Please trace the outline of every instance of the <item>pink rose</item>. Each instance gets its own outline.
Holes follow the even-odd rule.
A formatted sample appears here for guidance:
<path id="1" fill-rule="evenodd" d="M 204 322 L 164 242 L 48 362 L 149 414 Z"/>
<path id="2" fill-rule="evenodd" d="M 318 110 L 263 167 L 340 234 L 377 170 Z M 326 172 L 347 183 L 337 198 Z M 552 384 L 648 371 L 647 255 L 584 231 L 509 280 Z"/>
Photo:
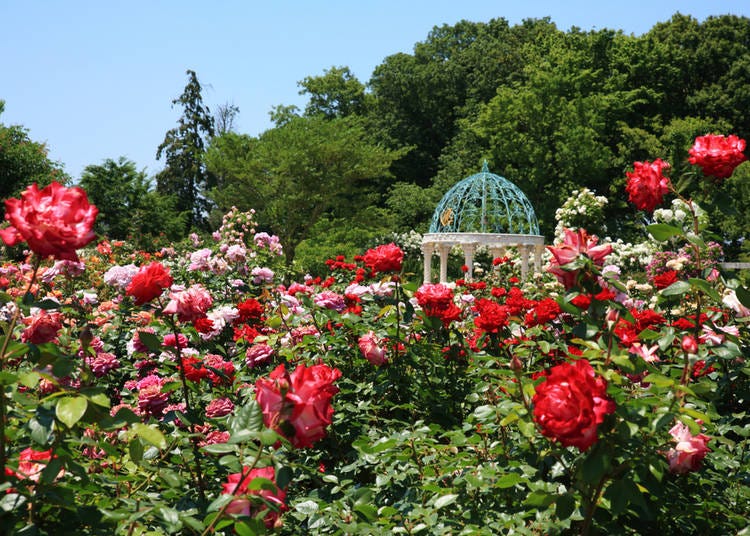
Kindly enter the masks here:
<path id="1" fill-rule="evenodd" d="M 195 284 L 183 291 L 173 292 L 170 293 L 170 301 L 163 311 L 166 314 L 177 314 L 178 318 L 181 322 L 191 322 L 204 317 L 212 304 L 212 299 L 210 293 L 200 285 Z"/>
<path id="2" fill-rule="evenodd" d="M 273 528 L 279 520 L 280 514 L 289 509 L 285 503 L 286 495 L 285 491 L 276 485 L 274 489 L 261 488 L 257 489 L 249 489 L 250 483 L 256 478 L 262 478 L 272 481 L 275 485 L 275 471 L 273 467 L 257 468 L 250 469 L 244 465 L 242 472 L 231 474 L 227 477 L 227 481 L 223 486 L 223 494 L 233 495 L 238 498 L 233 500 L 225 511 L 230 514 L 250 517 L 269 509 L 268 513 L 264 518 L 264 522 L 267 528 Z M 263 499 L 263 502 L 249 500 L 248 495 L 255 495 Z M 273 505 L 272 511 L 265 503 Z"/>
<path id="3" fill-rule="evenodd" d="M 669 432 L 677 443 L 675 447 L 669 450 L 666 454 L 669 464 L 671 472 L 678 474 L 690 472 L 699 469 L 703 459 L 710 450 L 707 445 L 710 438 L 704 434 L 692 435 L 689 429 L 685 424 L 678 422 Z"/>
<path id="4" fill-rule="evenodd" d="M 380 342 L 372 330 L 361 336 L 358 341 L 358 345 L 361 352 L 368 362 L 375 366 L 381 366 L 387 363 L 387 357 L 386 350 L 380 346 Z"/>
<path id="5" fill-rule="evenodd" d="M 597 246 L 598 238 L 588 234 L 586 230 L 582 229 L 575 231 L 564 229 L 565 235 L 563 242 L 555 246 L 546 246 L 553 256 L 548 271 L 556 276 L 559 281 L 569 290 L 576 285 L 579 270 L 568 270 L 563 267 L 582 255 L 587 257 L 593 261 L 594 265 L 601 267 L 606 256 L 613 252 L 610 244 Z"/>
<path id="6" fill-rule="evenodd" d="M 6 210 L 5 217 L 12 225 L 0 231 L 0 237 L 9 247 L 24 241 L 28 243 L 30 249 L 41 257 L 53 256 L 55 259 L 79 261 L 76 251 L 96 238 L 93 229 L 98 210 L 95 206 L 89 204 L 85 191 L 79 187 L 67 188 L 55 181 L 40 191 L 34 183 L 21 193 L 21 199 L 9 199 L 5 201 Z"/>

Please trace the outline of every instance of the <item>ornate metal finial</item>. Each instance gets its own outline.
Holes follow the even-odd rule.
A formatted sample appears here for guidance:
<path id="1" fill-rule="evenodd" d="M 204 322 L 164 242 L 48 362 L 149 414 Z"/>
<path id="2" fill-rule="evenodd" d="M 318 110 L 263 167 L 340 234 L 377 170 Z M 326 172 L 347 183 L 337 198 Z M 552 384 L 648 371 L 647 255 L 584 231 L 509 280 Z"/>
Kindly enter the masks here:
<path id="1" fill-rule="evenodd" d="M 481 173 L 489 173 L 488 164 L 487 160 L 485 159 L 483 162 L 483 167 L 482 165 Z"/>

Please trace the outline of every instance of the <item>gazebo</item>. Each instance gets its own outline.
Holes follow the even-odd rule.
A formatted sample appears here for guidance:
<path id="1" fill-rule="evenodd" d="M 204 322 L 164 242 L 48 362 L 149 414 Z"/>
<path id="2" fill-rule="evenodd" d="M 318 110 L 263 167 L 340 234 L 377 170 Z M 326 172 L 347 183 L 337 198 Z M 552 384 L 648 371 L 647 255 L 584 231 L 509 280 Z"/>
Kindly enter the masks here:
<path id="1" fill-rule="evenodd" d="M 486 160 L 481 171 L 458 182 L 445 194 L 435 210 L 428 233 L 423 236 L 421 248 L 424 259 L 424 283 L 431 282 L 432 255 L 438 254 L 440 259 L 440 282 L 447 282 L 448 257 L 452 246 L 461 246 L 468 271 L 465 277 L 471 281 L 474 255 L 478 247 L 486 246 L 494 257 L 502 257 L 508 247 L 515 247 L 519 252 L 522 277 L 526 278 L 530 266 L 529 261 L 532 254 L 534 271 L 540 271 L 545 238 L 539 234 L 538 220 L 528 199 L 518 187 L 506 179 L 489 172 Z"/>

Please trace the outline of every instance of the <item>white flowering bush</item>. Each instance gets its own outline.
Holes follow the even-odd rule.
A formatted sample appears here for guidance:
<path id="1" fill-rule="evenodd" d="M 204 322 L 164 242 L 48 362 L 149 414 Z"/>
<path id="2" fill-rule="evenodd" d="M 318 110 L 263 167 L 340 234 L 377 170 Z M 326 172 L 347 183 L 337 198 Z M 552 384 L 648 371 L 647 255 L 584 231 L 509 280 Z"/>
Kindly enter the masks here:
<path id="1" fill-rule="evenodd" d="M 568 198 L 561 207 L 556 210 L 555 217 L 556 221 L 555 236 L 557 240 L 562 240 L 564 236 L 564 229 L 576 230 L 580 228 L 585 228 L 596 234 L 606 232 L 606 226 L 604 222 L 604 208 L 608 203 L 607 197 L 598 196 L 586 187 L 581 189 L 573 190 Z"/>

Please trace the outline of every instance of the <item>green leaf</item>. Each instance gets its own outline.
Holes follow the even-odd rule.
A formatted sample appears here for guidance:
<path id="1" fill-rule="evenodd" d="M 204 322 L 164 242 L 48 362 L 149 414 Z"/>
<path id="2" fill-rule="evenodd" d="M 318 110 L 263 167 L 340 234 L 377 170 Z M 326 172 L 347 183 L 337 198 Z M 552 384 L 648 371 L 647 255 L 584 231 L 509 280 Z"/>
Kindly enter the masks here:
<path id="1" fill-rule="evenodd" d="M 565 493 L 565 494 L 558 496 L 555 502 L 555 515 L 562 520 L 568 519 L 574 511 L 576 507 L 575 497 L 569 493 Z"/>
<path id="2" fill-rule="evenodd" d="M 11 385 L 16 383 L 19 379 L 17 375 L 13 373 L 6 371 L 0 371 L 0 385 Z"/>
<path id="3" fill-rule="evenodd" d="M 440 509 L 444 507 L 454 503 L 459 496 L 456 494 L 448 494 L 440 496 L 436 501 L 435 499 L 434 505 L 436 509 Z"/>
<path id="4" fill-rule="evenodd" d="M 714 300 L 718 302 L 722 301 L 721 297 L 713 286 L 708 282 L 703 279 L 697 278 L 691 278 L 688 280 L 690 284 L 699 289 Z"/>
<path id="5" fill-rule="evenodd" d="M 88 400 L 84 397 L 78 396 L 76 397 L 64 397 L 59 400 L 56 406 L 56 417 L 69 428 L 72 428 L 84 415 L 88 406 Z"/>
<path id="6" fill-rule="evenodd" d="M 681 236 L 684 234 L 682 229 L 665 224 L 652 224 L 647 226 L 647 231 L 653 236 L 655 240 L 662 242 L 677 236 Z"/>
<path id="7" fill-rule="evenodd" d="M 45 299 L 38 302 L 33 303 L 31 306 L 46 310 L 56 309 L 60 308 L 60 303 L 54 300 L 50 299 Z"/>
<path id="8" fill-rule="evenodd" d="M 141 423 L 134 423 L 131 429 L 140 437 L 149 443 L 159 448 L 165 448 L 167 445 L 166 440 L 162 432 L 155 427 L 146 425 Z"/>
<path id="9" fill-rule="evenodd" d="M 163 348 L 161 343 L 161 339 L 154 334 L 144 331 L 139 331 L 138 334 L 139 339 L 144 346 L 152 353 L 160 353 Z"/>
<path id="10" fill-rule="evenodd" d="M 525 505 L 533 507 L 542 508 L 546 508 L 556 500 L 556 496 L 542 490 L 536 490 L 529 494 L 524 502 Z"/>
<path id="11" fill-rule="evenodd" d="M 514 486 L 522 481 L 522 477 L 516 473 L 507 473 L 498 479 L 494 486 L 502 489 L 505 488 L 509 488 Z"/>
<path id="12" fill-rule="evenodd" d="M 678 281 L 661 290 L 661 294 L 665 296 L 682 295 L 690 290 L 690 283 L 683 281 Z"/>
<path id="13" fill-rule="evenodd" d="M 318 511 L 319 507 L 315 501 L 311 500 L 308 500 L 297 504 L 293 506 L 295 510 L 306 515 L 310 515 Z"/>
<path id="14" fill-rule="evenodd" d="M 214 444 L 209 444 L 202 447 L 201 450 L 208 453 L 213 454 L 224 454 L 234 452 L 236 448 L 236 446 L 232 444 L 222 443 L 218 443 Z"/>
<path id="15" fill-rule="evenodd" d="M 750 307 L 750 291 L 743 287 L 739 287 L 735 289 L 735 292 L 739 302 L 746 307 Z"/>

